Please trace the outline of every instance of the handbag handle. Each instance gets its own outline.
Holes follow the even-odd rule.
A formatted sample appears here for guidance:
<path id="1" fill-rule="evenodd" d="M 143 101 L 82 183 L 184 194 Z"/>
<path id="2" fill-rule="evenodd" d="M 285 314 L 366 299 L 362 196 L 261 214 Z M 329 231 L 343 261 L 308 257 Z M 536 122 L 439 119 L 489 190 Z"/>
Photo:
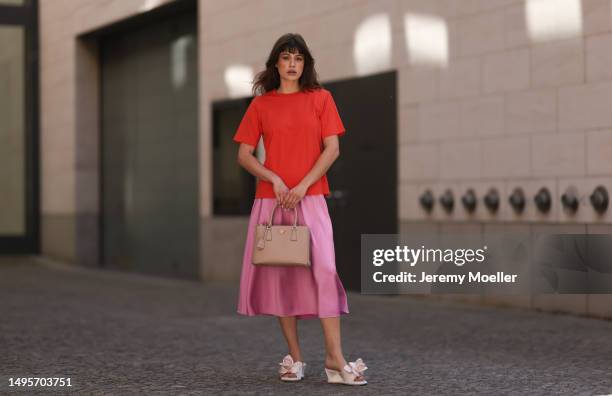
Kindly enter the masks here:
<path id="1" fill-rule="evenodd" d="M 278 207 L 278 203 L 276 203 L 270 215 L 269 221 L 267 225 L 268 229 L 269 228 L 272 226 L 273 216 L 277 207 Z M 296 207 L 294 205 L 293 211 L 294 209 L 294 222 L 293 227 L 295 228 L 297 225 L 297 218 L 298 216 Z"/>

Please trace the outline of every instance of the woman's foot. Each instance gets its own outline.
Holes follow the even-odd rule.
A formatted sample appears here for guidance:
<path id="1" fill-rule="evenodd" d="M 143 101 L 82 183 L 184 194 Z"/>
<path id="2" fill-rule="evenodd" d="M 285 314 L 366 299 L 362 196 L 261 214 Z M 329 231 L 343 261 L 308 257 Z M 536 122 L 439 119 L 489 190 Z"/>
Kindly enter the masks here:
<path id="1" fill-rule="evenodd" d="M 354 375 L 354 382 L 365 382 L 365 378 L 361 372 L 352 369 L 357 363 L 361 364 L 358 366 L 359 368 L 366 367 L 362 370 L 368 369 L 365 365 L 361 366 L 362 360 L 360 359 L 356 362 L 350 362 L 354 364 L 348 364 L 344 358 L 335 358 L 327 356 L 325 360 L 325 368 L 340 372 L 346 369 L 344 367 L 348 367 Z"/>
<path id="2" fill-rule="evenodd" d="M 346 362 L 344 358 L 341 357 L 337 358 L 326 356 L 325 361 L 325 367 L 331 369 L 337 370 L 341 370 L 347 362 Z"/>
<path id="3" fill-rule="evenodd" d="M 297 381 L 301 380 L 304 376 L 304 371 L 306 364 L 300 361 L 294 361 L 291 355 L 287 354 L 279 365 L 281 366 L 279 369 L 280 379 L 286 381 Z"/>
<path id="4" fill-rule="evenodd" d="M 360 358 L 353 362 L 347 362 L 343 359 L 326 357 L 325 362 L 325 373 L 327 376 L 327 382 L 334 384 L 357 385 L 364 385 L 368 383 L 363 375 L 363 372 L 368 369 L 362 359 Z"/>

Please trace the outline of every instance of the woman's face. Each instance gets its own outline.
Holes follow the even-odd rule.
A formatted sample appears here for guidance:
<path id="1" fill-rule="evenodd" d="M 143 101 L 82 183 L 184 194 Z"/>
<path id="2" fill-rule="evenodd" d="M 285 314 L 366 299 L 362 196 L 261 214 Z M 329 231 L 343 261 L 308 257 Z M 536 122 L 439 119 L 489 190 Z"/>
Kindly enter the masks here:
<path id="1" fill-rule="evenodd" d="M 281 79 L 294 80 L 298 80 L 302 74 L 304 65 L 304 55 L 297 53 L 292 53 L 285 51 L 280 53 L 278 61 L 276 66 L 277 66 Z"/>

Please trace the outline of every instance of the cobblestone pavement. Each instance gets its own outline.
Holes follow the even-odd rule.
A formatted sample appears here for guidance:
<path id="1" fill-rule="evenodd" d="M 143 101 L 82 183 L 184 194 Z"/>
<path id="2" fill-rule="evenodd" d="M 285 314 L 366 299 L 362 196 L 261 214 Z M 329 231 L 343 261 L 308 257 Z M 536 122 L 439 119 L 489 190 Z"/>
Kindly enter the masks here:
<path id="1" fill-rule="evenodd" d="M 344 352 L 349 361 L 361 356 L 369 367 L 366 374 L 370 384 L 360 387 L 326 384 L 323 370 L 324 350 L 320 323 L 317 319 L 299 321 L 301 343 L 307 364 L 305 380 L 297 383 L 285 383 L 277 379 L 278 363 L 287 351 L 276 319 L 270 316 L 249 318 L 236 314 L 237 283 L 204 283 L 117 272 L 74 268 L 39 260 L 3 258 L 0 264 L 0 394 L 19 393 L 26 394 L 299 394 L 312 395 L 345 394 L 460 395 L 464 394 L 505 395 L 595 395 L 612 393 L 612 321 L 427 300 L 408 297 L 368 296 L 348 293 L 350 314 L 342 318 Z M 65 388 L 16 390 L 7 386 L 9 376 L 70 377 L 73 385 L 68 392 Z"/>

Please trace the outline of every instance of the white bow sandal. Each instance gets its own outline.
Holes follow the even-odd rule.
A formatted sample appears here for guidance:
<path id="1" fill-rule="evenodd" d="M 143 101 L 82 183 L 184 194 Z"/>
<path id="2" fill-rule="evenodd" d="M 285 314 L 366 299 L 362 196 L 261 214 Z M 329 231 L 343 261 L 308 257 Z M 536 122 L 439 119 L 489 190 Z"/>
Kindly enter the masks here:
<path id="1" fill-rule="evenodd" d="M 301 380 L 304 376 L 304 371 L 306 364 L 300 361 L 294 362 L 292 356 L 288 353 L 279 364 L 281 366 L 279 369 L 280 379 L 284 381 L 297 381 Z"/>
<path id="2" fill-rule="evenodd" d="M 344 366 L 343 370 L 340 371 L 332 369 L 326 368 L 324 369 L 328 379 L 328 383 L 334 383 L 350 385 L 364 385 L 368 383 L 363 376 L 363 372 L 367 369 L 367 367 L 361 358 L 360 358 L 353 362 L 350 362 Z M 361 378 L 360 380 L 356 381 L 357 378 Z"/>

